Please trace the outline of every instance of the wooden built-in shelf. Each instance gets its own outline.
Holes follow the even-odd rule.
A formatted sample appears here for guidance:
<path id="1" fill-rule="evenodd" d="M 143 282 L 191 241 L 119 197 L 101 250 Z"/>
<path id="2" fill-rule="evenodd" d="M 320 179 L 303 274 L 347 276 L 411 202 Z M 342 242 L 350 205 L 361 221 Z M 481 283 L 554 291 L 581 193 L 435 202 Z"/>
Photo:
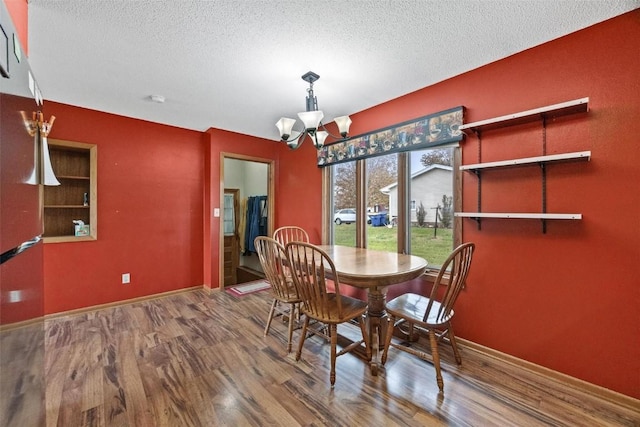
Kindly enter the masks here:
<path id="1" fill-rule="evenodd" d="M 546 118 L 553 118 L 588 111 L 588 107 L 589 97 L 578 99 L 525 111 L 466 124 L 460 126 L 460 130 L 471 130 L 475 132 L 485 130 L 495 129 L 522 124 L 539 120 L 543 117 Z"/>
<path id="2" fill-rule="evenodd" d="M 92 178 L 88 176 L 70 176 L 60 175 L 55 177 L 59 178 L 58 179 L 58 180 L 62 179 L 75 180 L 89 180 Z"/>
<path id="3" fill-rule="evenodd" d="M 48 143 L 53 170 L 60 182 L 60 186 L 45 186 L 43 190 L 44 222 L 44 232 L 43 239 L 44 243 L 73 242 L 95 240 L 97 239 L 97 146 L 93 144 L 49 139 Z M 74 220 L 80 220 L 89 225 L 89 236 L 75 236 Z"/>
<path id="4" fill-rule="evenodd" d="M 531 165 L 553 163 L 579 161 L 589 161 L 591 156 L 591 151 L 582 151 L 580 152 L 565 153 L 559 154 L 542 156 L 523 158 L 473 164 L 460 166 L 460 171 L 473 171 L 482 169 L 503 168 Z"/>
<path id="5" fill-rule="evenodd" d="M 54 236 L 44 237 L 43 239 L 45 243 L 58 243 L 79 242 L 94 241 L 97 239 L 91 235 L 87 236 L 74 236 L 65 235 L 61 236 Z"/>

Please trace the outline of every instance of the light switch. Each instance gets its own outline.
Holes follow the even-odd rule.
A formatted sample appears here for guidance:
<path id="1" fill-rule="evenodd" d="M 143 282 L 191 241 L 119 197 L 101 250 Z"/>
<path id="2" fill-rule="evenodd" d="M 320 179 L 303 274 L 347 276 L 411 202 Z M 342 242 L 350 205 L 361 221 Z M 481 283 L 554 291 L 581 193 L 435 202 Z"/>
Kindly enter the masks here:
<path id="1" fill-rule="evenodd" d="M 220 209 L 218 208 L 214 208 L 214 217 L 220 217 Z"/>

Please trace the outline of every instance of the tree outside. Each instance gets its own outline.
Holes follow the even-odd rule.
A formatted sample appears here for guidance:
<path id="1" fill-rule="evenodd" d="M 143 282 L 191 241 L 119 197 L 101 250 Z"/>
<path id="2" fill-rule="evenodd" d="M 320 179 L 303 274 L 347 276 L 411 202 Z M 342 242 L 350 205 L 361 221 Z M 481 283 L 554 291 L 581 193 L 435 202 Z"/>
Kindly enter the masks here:
<path id="1" fill-rule="evenodd" d="M 356 204 L 355 173 L 355 162 L 349 162 L 345 163 L 334 165 L 335 170 L 334 175 L 334 208 L 337 210 L 347 208 L 354 208 Z"/>
<path id="2" fill-rule="evenodd" d="M 439 164 L 447 166 L 453 166 L 453 151 L 450 147 L 445 149 L 433 149 L 428 151 L 422 155 L 420 160 L 423 166 L 427 167 L 434 164 Z"/>
<path id="3" fill-rule="evenodd" d="M 380 189 L 385 187 L 397 181 L 397 154 L 391 154 L 389 155 L 374 157 L 367 159 L 367 172 L 368 176 L 367 187 L 367 207 L 373 207 L 378 206 L 383 208 L 384 212 L 388 209 L 389 201 L 389 195 L 381 193 Z"/>

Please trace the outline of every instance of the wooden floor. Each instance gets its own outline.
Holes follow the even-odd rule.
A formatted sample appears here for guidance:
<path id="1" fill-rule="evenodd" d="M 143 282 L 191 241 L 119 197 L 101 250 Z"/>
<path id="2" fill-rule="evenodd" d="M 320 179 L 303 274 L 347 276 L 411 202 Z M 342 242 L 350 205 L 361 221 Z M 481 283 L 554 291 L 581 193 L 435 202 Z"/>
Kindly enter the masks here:
<path id="1" fill-rule="evenodd" d="M 329 385 L 329 345 L 316 337 L 308 339 L 299 362 L 286 353 L 286 324 L 274 320 L 271 336 L 262 337 L 270 300 L 269 292 L 260 292 L 239 298 L 223 292 L 208 293 L 198 290 L 97 311 L 47 320 L 45 353 L 47 426 L 428 426 L 432 425 L 507 426 L 600 426 L 615 425 L 640 426 L 640 410 L 618 406 L 491 358 L 468 348 L 462 348 L 463 365 L 458 368 L 447 345 L 441 346 L 445 392 L 438 394 L 433 365 L 394 350 L 380 376 L 374 377 L 361 359 L 349 353 L 337 359 L 337 380 L 334 390 Z M 349 325 L 342 332 L 350 334 Z"/>

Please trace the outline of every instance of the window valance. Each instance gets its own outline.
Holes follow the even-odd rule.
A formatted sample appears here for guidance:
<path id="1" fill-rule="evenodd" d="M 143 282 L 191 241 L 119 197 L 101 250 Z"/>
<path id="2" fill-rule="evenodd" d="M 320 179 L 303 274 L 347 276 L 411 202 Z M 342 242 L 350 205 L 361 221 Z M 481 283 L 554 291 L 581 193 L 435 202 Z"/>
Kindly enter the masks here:
<path id="1" fill-rule="evenodd" d="M 459 141 L 463 138 L 463 133 L 459 128 L 463 123 L 464 107 L 461 106 L 425 116 L 368 133 L 352 137 L 346 140 L 325 146 L 318 151 L 318 167 L 324 167 L 343 162 L 363 159 L 371 157 L 405 151 L 429 148 Z"/>

